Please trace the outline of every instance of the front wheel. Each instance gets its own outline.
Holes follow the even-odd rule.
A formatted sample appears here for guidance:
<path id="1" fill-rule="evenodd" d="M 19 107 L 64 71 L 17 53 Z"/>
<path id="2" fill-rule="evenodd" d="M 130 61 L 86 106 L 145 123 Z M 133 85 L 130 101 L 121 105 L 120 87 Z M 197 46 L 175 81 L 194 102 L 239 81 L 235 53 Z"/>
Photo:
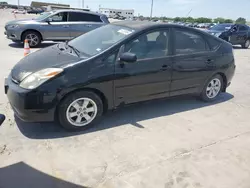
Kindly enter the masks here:
<path id="1" fill-rule="evenodd" d="M 79 130 L 87 128 L 95 124 L 96 121 L 102 116 L 103 112 L 103 105 L 102 101 L 99 96 L 94 93 L 90 91 L 79 91 L 71 94 L 62 101 L 58 108 L 58 118 L 61 125 L 65 128 L 69 130 Z"/>
<path id="2" fill-rule="evenodd" d="M 246 40 L 244 44 L 242 44 L 242 48 L 247 49 L 249 48 L 250 44 L 250 40 L 248 40 L 250 39 Z"/>
<path id="3" fill-rule="evenodd" d="M 42 40 L 42 38 L 40 34 L 40 33 L 33 31 L 28 31 L 24 33 L 23 36 L 23 42 L 27 39 L 29 43 L 30 47 L 35 47 L 39 46 Z"/>
<path id="4" fill-rule="evenodd" d="M 216 100 L 220 93 L 221 93 L 223 86 L 223 81 L 222 77 L 218 74 L 214 76 L 206 83 L 206 84 L 201 94 L 201 99 L 206 102 L 210 102 Z"/>

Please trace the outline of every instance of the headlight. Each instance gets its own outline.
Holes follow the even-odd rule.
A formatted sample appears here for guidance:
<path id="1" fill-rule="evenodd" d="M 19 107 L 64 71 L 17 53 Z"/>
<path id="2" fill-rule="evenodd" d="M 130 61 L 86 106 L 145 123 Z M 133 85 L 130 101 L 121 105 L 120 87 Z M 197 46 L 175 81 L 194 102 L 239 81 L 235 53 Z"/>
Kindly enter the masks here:
<path id="1" fill-rule="evenodd" d="M 7 29 L 19 28 L 19 25 L 10 25 L 6 27 L 8 28 Z"/>
<path id="2" fill-rule="evenodd" d="M 64 71 L 60 68 L 47 68 L 34 73 L 28 76 L 20 83 L 20 87 L 27 89 L 34 89 L 36 88 L 48 80 L 54 77 Z"/>
<path id="3" fill-rule="evenodd" d="M 221 34 L 222 33 L 215 33 L 214 36 L 219 37 Z"/>

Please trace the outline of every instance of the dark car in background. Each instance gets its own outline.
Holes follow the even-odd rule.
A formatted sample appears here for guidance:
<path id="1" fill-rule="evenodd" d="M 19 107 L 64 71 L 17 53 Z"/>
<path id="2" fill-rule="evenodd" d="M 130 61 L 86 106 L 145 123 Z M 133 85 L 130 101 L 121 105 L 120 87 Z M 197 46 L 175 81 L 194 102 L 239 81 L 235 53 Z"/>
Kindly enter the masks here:
<path id="1" fill-rule="evenodd" d="M 37 122 L 58 120 L 63 127 L 71 130 L 75 130 L 91 126 L 108 110 L 115 109 L 121 106 L 143 101 L 187 94 L 193 94 L 208 102 L 216 100 L 220 93 L 225 91 L 230 84 L 235 71 L 235 65 L 232 45 L 203 31 L 178 25 L 135 21 L 120 21 L 91 31 L 66 43 L 61 43 L 38 51 L 27 56 L 15 65 L 5 83 L 5 92 L 17 116 L 23 120 Z"/>
<path id="2" fill-rule="evenodd" d="M 57 11 L 46 12 L 34 19 L 26 20 L 16 20 L 6 23 L 5 28 L 5 33 L 8 39 L 10 39 L 15 42 L 22 42 L 27 38 L 31 47 L 35 47 L 39 45 L 43 41 L 62 41 L 69 40 L 81 35 L 81 34 L 85 33 L 109 23 L 108 19 L 105 15 L 88 11 L 66 10 L 55 10 Z"/>
<path id="3" fill-rule="evenodd" d="M 232 44 L 233 45 L 241 45 L 243 49 L 244 47 L 245 49 L 249 48 L 250 44 L 250 30 L 249 26 L 242 24 L 217 24 L 209 29 L 208 32 L 209 33 L 226 41 Z"/>
<path id="4" fill-rule="evenodd" d="M 40 14 L 44 12 L 44 10 L 42 9 L 36 8 L 38 9 L 33 8 L 27 11 L 28 14 Z"/>

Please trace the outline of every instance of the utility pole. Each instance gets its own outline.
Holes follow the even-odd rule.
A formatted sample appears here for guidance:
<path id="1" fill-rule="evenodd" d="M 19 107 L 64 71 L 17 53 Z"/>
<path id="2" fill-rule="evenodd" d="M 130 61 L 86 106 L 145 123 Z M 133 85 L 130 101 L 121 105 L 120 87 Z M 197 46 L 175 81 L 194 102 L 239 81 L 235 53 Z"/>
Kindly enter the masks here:
<path id="1" fill-rule="evenodd" d="M 19 3 L 17 3 L 19 7 L 20 5 L 20 0 L 16 1 Z"/>
<path id="2" fill-rule="evenodd" d="M 153 9 L 153 1 L 155 0 L 152 0 L 151 4 L 151 8 L 150 19 L 152 19 Z"/>
<path id="3" fill-rule="evenodd" d="M 82 8 L 84 8 L 84 0 L 82 0 Z"/>

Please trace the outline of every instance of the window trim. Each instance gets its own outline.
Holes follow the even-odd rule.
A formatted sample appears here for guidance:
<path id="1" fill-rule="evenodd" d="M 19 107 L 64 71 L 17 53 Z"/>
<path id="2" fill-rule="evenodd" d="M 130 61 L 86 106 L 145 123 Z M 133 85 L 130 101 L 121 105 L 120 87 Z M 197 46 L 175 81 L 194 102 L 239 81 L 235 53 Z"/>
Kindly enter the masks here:
<path id="1" fill-rule="evenodd" d="M 123 47 L 121 54 L 124 53 L 125 47 L 128 44 L 136 39 L 138 39 L 140 36 L 149 34 L 150 33 L 161 31 L 161 30 L 168 31 L 168 52 L 165 56 L 159 57 L 149 58 L 139 59 L 137 60 L 138 62 L 141 61 L 153 59 L 166 58 L 171 57 L 172 51 L 172 44 L 171 46 L 172 42 L 172 31 L 170 27 L 163 27 L 159 28 L 156 28 L 140 33 L 124 43 L 123 43 L 121 47 Z M 119 55 L 120 57 L 120 54 Z"/>
<path id="2" fill-rule="evenodd" d="M 176 27 L 171 28 L 173 29 L 173 42 L 172 40 L 173 45 L 173 55 L 174 57 L 185 56 L 189 55 L 202 54 L 207 53 L 212 51 L 211 47 L 208 42 L 208 41 L 205 36 L 205 35 L 201 33 L 201 32 L 186 28 Z M 195 52 L 187 54 L 176 54 L 176 30 L 181 30 L 193 33 L 198 35 L 201 36 L 201 37 L 205 42 L 208 49 L 206 50 L 208 51 Z"/>

